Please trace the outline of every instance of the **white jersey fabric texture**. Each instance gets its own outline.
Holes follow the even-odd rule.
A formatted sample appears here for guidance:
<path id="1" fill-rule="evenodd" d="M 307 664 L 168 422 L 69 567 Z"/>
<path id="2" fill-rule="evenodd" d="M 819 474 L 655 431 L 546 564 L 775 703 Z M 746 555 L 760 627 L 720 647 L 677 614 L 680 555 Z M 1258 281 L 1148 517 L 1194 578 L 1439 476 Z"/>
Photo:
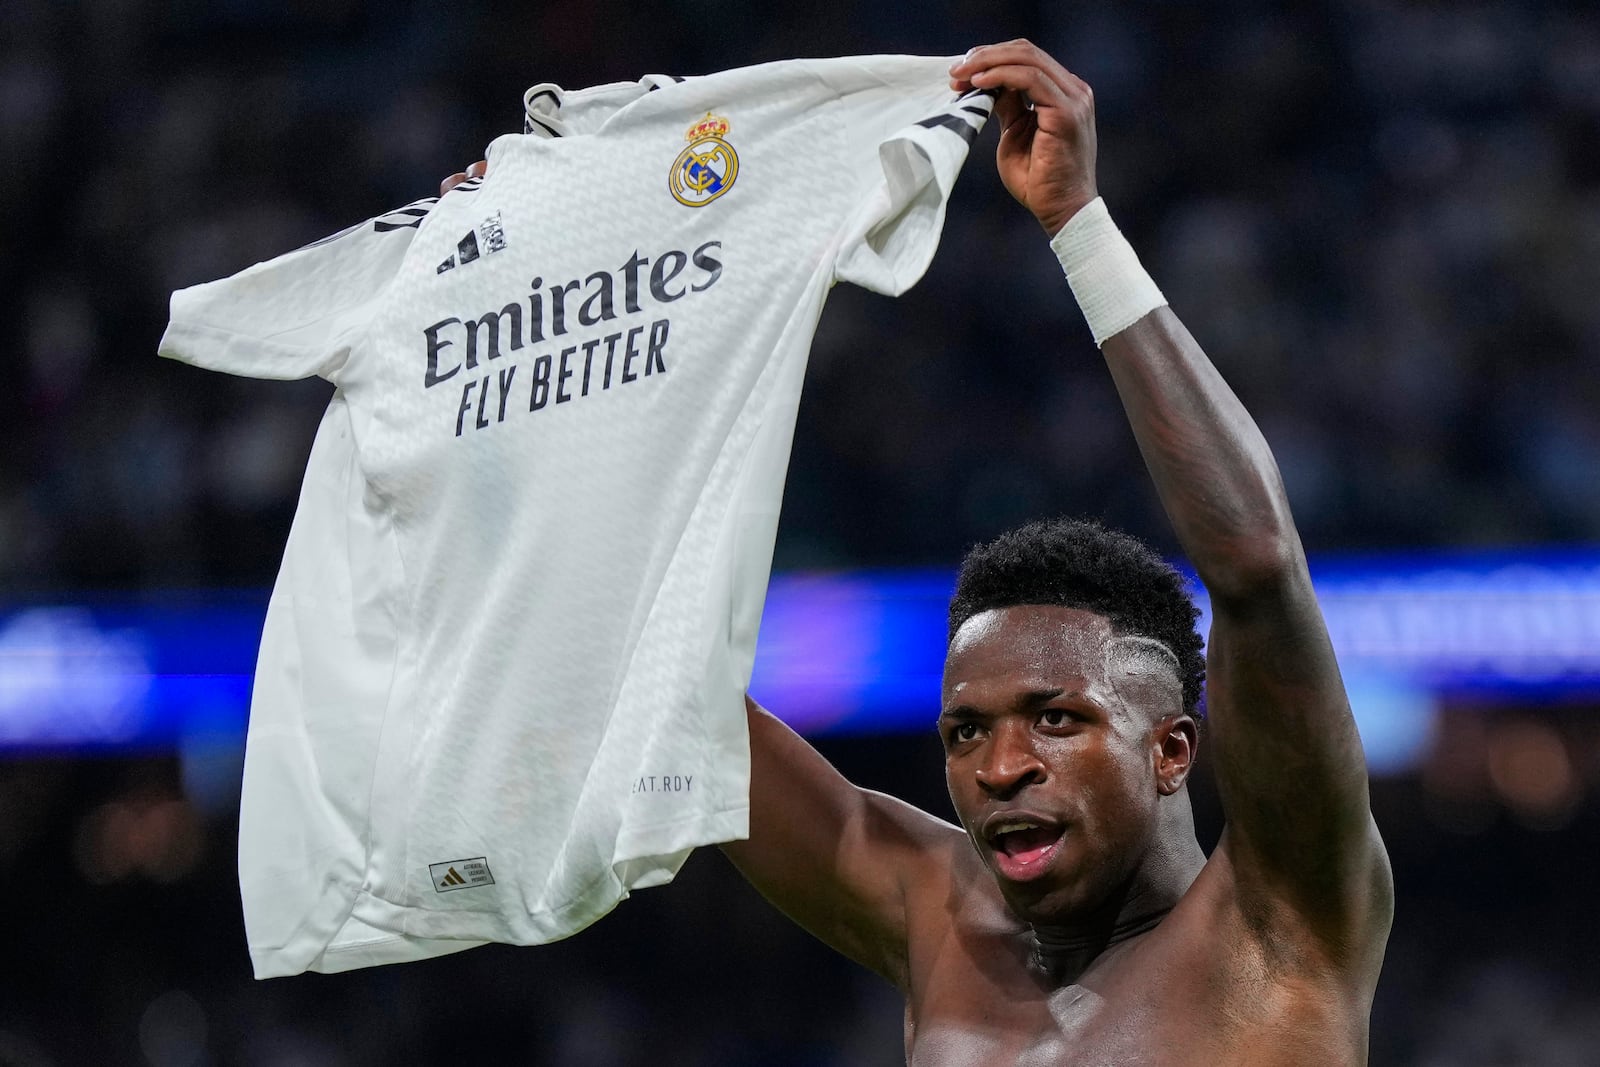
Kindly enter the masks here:
<path id="1" fill-rule="evenodd" d="M 175 292 L 160 354 L 224 372 L 267 378 L 325 377 L 337 387 L 317 434 L 263 633 L 249 723 L 238 862 L 248 941 L 257 977 L 343 969 L 436 956 L 486 942 L 541 944 L 582 930 L 636 888 L 669 882 L 693 847 L 748 835 L 749 750 L 743 709 L 807 353 L 827 291 L 838 280 L 897 295 L 922 276 L 937 244 L 951 187 L 993 101 L 947 89 L 948 58 L 878 56 L 774 63 L 688 79 L 654 77 L 571 92 L 540 85 L 527 93 L 527 132 L 492 142 L 487 176 L 222 280 Z"/>

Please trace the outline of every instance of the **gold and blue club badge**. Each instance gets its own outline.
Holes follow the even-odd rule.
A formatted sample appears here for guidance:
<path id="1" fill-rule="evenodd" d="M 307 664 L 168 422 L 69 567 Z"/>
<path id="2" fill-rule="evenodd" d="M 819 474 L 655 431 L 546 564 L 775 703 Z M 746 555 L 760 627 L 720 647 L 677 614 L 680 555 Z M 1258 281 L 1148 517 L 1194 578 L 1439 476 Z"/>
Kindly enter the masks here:
<path id="1" fill-rule="evenodd" d="M 690 207 L 701 207 L 720 196 L 732 186 L 738 174 L 739 162 L 736 152 L 726 139 L 730 126 L 727 119 L 707 112 L 705 118 L 692 125 L 685 134 L 688 145 L 673 162 L 669 175 L 669 190 L 678 202 Z"/>

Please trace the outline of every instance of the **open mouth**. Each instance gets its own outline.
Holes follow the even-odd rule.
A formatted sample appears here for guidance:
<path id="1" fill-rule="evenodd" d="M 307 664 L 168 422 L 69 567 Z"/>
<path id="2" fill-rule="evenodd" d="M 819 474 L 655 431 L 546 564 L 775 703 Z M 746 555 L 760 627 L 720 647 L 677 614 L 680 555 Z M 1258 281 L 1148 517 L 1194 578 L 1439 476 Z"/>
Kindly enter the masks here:
<path id="1" fill-rule="evenodd" d="M 1014 881 L 1024 881 L 1041 875 L 1059 850 L 1065 835 L 1065 826 L 1028 819 L 1004 819 L 985 829 L 985 837 L 993 851 L 996 865 L 1003 876 Z"/>

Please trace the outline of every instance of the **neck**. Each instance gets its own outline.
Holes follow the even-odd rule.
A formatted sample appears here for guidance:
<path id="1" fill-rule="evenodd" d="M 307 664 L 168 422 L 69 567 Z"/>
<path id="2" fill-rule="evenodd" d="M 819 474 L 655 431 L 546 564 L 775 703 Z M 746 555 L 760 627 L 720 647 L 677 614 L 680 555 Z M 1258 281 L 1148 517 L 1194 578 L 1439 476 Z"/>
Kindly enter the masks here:
<path id="1" fill-rule="evenodd" d="M 1139 914 L 1118 915 L 1104 919 L 1097 924 L 1048 925 L 1032 924 L 1029 930 L 1030 963 L 1057 983 L 1075 981 L 1103 954 L 1120 944 L 1134 940 L 1155 928 L 1177 903 L 1175 901 Z"/>
<path id="2" fill-rule="evenodd" d="M 1182 898 L 1204 867 L 1206 858 L 1195 837 L 1191 810 L 1185 792 L 1168 799 L 1171 807 L 1154 844 L 1132 875 L 1095 910 L 1045 922 L 1028 923 L 1032 964 L 1056 981 L 1074 981 L 1108 949 L 1135 939 L 1155 928 Z"/>

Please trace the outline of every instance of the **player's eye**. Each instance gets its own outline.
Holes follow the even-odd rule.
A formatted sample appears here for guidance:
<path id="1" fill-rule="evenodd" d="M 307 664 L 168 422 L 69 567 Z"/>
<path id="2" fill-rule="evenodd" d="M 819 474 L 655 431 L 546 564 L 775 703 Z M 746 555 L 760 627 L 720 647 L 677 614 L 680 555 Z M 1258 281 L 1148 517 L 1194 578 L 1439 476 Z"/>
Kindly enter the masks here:
<path id="1" fill-rule="evenodd" d="M 950 730 L 950 740 L 955 743 L 969 741 L 975 739 L 979 730 L 975 723 L 966 722 L 958 724 Z"/>
<path id="2" fill-rule="evenodd" d="M 1060 726 L 1066 724 L 1070 719 L 1068 712 L 1059 708 L 1050 708 L 1043 711 L 1041 721 L 1050 726 Z"/>

